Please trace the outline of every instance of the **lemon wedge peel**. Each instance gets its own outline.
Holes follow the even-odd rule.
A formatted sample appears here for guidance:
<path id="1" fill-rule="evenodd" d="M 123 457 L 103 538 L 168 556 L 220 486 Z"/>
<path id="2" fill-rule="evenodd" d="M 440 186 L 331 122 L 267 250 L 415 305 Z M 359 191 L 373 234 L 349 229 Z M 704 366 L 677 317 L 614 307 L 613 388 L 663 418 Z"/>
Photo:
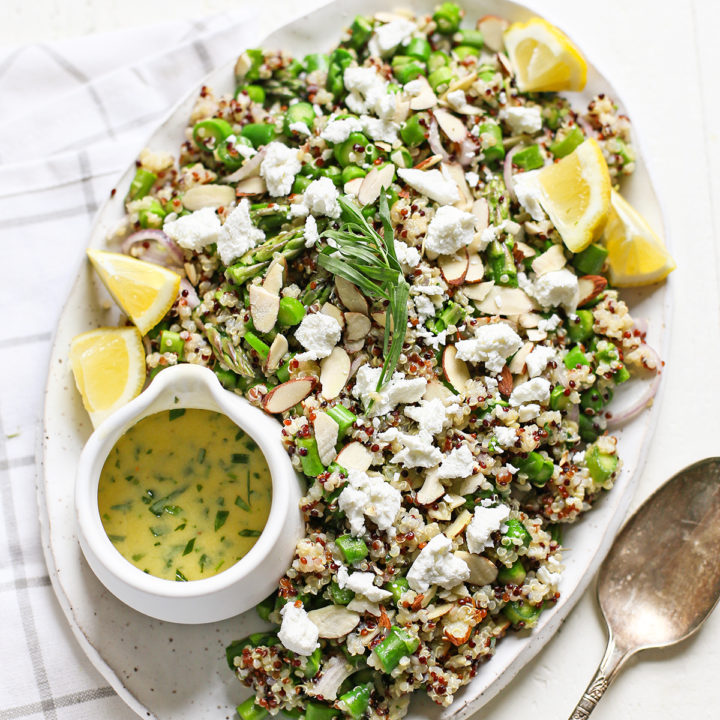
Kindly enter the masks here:
<path id="1" fill-rule="evenodd" d="M 69 357 L 76 385 L 93 425 L 96 429 L 104 419 L 138 395 L 144 386 L 146 375 L 145 354 L 141 334 L 135 327 L 113 328 L 104 327 L 75 336 L 71 343 Z"/>
<path id="2" fill-rule="evenodd" d="M 505 46 L 516 73 L 517 87 L 523 92 L 558 91 L 579 91 L 585 88 L 587 77 L 587 64 L 581 52 L 569 38 L 557 28 L 543 19 L 536 17 L 524 23 L 514 23 L 504 33 Z"/>
<path id="3" fill-rule="evenodd" d="M 162 266 L 140 260 L 118 253 L 89 249 L 88 256 L 103 283 L 115 301 L 129 317 L 143 336 L 164 317 L 175 301 L 178 294 L 181 278 L 178 274 Z"/>

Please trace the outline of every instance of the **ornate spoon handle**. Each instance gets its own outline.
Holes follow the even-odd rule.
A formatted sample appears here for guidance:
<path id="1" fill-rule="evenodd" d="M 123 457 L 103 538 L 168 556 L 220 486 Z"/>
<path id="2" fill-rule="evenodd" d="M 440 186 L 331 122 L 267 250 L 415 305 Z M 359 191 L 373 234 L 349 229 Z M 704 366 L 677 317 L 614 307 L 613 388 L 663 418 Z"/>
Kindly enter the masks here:
<path id="1" fill-rule="evenodd" d="M 612 681 L 615 675 L 630 653 L 626 650 L 622 650 L 617 647 L 612 635 L 609 639 L 605 654 L 596 673 L 570 717 L 569 720 L 586 720 L 594 709 Z"/>

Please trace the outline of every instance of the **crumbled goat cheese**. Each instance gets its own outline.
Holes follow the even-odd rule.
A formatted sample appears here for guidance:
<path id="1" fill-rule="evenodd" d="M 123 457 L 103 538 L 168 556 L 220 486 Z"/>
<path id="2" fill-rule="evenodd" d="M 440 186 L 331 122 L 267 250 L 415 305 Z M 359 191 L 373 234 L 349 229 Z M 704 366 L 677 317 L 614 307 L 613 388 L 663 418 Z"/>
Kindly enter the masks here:
<path id="1" fill-rule="evenodd" d="M 372 602 L 380 602 L 392 596 L 391 592 L 376 586 L 374 583 L 375 574 L 370 572 L 356 572 L 349 574 L 345 566 L 341 566 L 338 571 L 337 576 L 337 580 L 338 584 L 341 589 L 348 589 L 363 596 L 368 600 Z"/>
<path id="2" fill-rule="evenodd" d="M 416 378 L 406 379 L 403 373 L 395 372 L 392 377 L 379 392 L 375 391 L 381 372 L 381 368 L 373 368 L 368 365 L 362 365 L 359 369 L 356 376 L 356 383 L 353 389 L 353 395 L 361 400 L 369 417 L 387 414 L 400 403 L 408 404 L 417 402 L 425 392 L 427 381 L 423 378 Z M 372 408 L 368 407 L 373 400 Z"/>
<path id="3" fill-rule="evenodd" d="M 289 127 L 290 130 L 299 134 L 309 136 L 313 134 L 306 123 L 302 121 L 297 121 L 290 124 Z"/>
<path id="4" fill-rule="evenodd" d="M 268 193 L 272 196 L 286 196 L 290 193 L 296 174 L 301 170 L 301 163 L 298 157 L 298 149 L 290 148 L 280 142 L 274 141 L 267 145 L 265 149 L 265 156 L 260 166 L 260 174 L 265 180 L 268 189 Z"/>
<path id="5" fill-rule="evenodd" d="M 522 346 L 523 342 L 514 330 L 504 323 L 495 323 L 481 326 L 476 329 L 474 338 L 456 342 L 457 358 L 475 363 L 484 362 L 489 370 L 494 373 L 499 373 L 505 363 L 505 359 L 519 350 Z"/>
<path id="6" fill-rule="evenodd" d="M 430 585 L 437 584 L 446 589 L 450 589 L 463 582 L 469 578 L 470 571 L 466 562 L 453 554 L 451 540 L 442 533 L 432 538 L 422 550 L 413 563 L 406 576 L 410 587 L 417 592 L 424 592 L 428 590 Z"/>
<path id="7" fill-rule="evenodd" d="M 304 227 L 305 248 L 311 248 L 319 241 L 319 236 L 316 219 L 310 214 L 306 219 Z"/>
<path id="8" fill-rule="evenodd" d="M 502 426 L 498 426 L 493 429 L 494 434 L 497 441 L 503 448 L 513 447 L 517 439 L 517 433 L 515 428 Z"/>
<path id="9" fill-rule="evenodd" d="M 318 640 L 319 634 L 318 628 L 309 618 L 303 607 L 297 607 L 294 602 L 289 601 L 281 608 L 282 623 L 278 634 L 278 638 L 285 648 L 299 655 L 308 656 L 319 646 Z"/>
<path id="10" fill-rule="evenodd" d="M 240 257 L 265 239 L 265 233 L 253 225 L 249 212 L 249 202 L 247 198 L 243 198 L 236 208 L 227 217 L 217 240 L 217 249 L 222 261 L 226 266 L 231 264 L 233 260 Z"/>
<path id="11" fill-rule="evenodd" d="M 196 211 L 190 214 L 164 223 L 163 229 L 165 233 L 181 247 L 198 252 L 208 245 L 217 242 L 221 234 L 221 223 L 214 209 L 207 207 Z"/>
<path id="12" fill-rule="evenodd" d="M 466 181 L 471 188 L 475 188 L 478 184 L 480 180 L 479 174 L 473 171 L 469 171 L 465 173 L 465 177 Z"/>
<path id="13" fill-rule="evenodd" d="M 414 247 L 409 246 L 404 242 L 399 240 L 395 240 L 394 245 L 397 258 L 400 263 L 406 265 L 411 268 L 415 268 L 419 264 L 421 259 L 420 252 Z"/>
<path id="14" fill-rule="evenodd" d="M 400 491 L 394 488 L 380 476 L 370 476 L 363 472 L 350 469 L 347 484 L 338 497 L 338 507 L 344 511 L 350 524 L 351 534 L 355 536 L 362 535 L 365 531 L 365 517 L 371 519 L 380 530 L 392 530 L 395 519 L 401 508 L 402 500 Z"/>
<path id="15" fill-rule="evenodd" d="M 536 404 L 528 404 L 526 405 L 521 405 L 518 409 L 518 418 L 521 423 L 528 422 L 533 419 L 539 414 L 540 410 L 540 406 Z"/>
<path id="16" fill-rule="evenodd" d="M 446 96 L 446 99 L 449 105 L 456 111 L 461 109 L 467 104 L 464 90 L 460 89 L 449 92 Z"/>
<path id="17" fill-rule="evenodd" d="M 561 577 L 561 573 L 557 572 L 550 572 L 545 566 L 541 566 L 537 571 L 536 576 L 539 581 L 547 585 L 557 587 L 560 581 Z"/>
<path id="18" fill-rule="evenodd" d="M 540 202 L 542 195 L 542 191 L 539 184 L 538 177 L 540 170 L 533 170 L 526 172 L 516 174 L 513 179 L 515 194 L 519 203 L 528 214 L 536 221 L 542 221 L 546 216 Z"/>
<path id="19" fill-rule="evenodd" d="M 555 357 L 556 353 L 555 349 L 547 346 L 537 345 L 526 358 L 526 366 L 529 377 L 533 378 L 541 374 L 546 367 L 549 361 Z"/>
<path id="20" fill-rule="evenodd" d="M 446 410 L 442 400 L 436 398 L 431 400 L 421 400 L 418 405 L 408 406 L 404 409 L 404 414 L 418 423 L 421 430 L 433 435 L 440 433 L 450 423 L 446 416 Z"/>
<path id="21" fill-rule="evenodd" d="M 409 37 L 416 29 L 416 24 L 404 18 L 400 18 L 379 26 L 375 30 L 375 31 L 368 44 L 368 48 L 372 56 L 383 57 L 389 54 Z"/>
<path id="22" fill-rule="evenodd" d="M 507 122 L 514 133 L 521 134 L 535 134 L 541 131 L 542 127 L 542 116 L 540 107 L 536 106 L 516 106 L 504 108 L 499 114 L 499 117 Z"/>
<path id="23" fill-rule="evenodd" d="M 418 192 L 443 205 L 451 205 L 459 200 L 459 194 L 457 186 L 452 180 L 448 179 L 437 169 L 425 170 L 399 168 L 397 172 L 400 178 L 408 185 Z"/>
<path id="24" fill-rule="evenodd" d="M 538 331 L 550 332 L 555 331 L 562 323 L 562 319 L 557 314 L 553 314 L 549 319 L 543 319 L 539 320 L 538 325 Z"/>
<path id="25" fill-rule="evenodd" d="M 249 145 L 245 145 L 244 143 L 238 143 L 236 135 L 231 135 L 226 138 L 226 142 L 229 146 L 231 143 L 237 151 L 244 159 L 248 159 L 252 157 L 257 154 L 257 150 L 253 147 Z"/>
<path id="26" fill-rule="evenodd" d="M 291 213 L 296 216 L 304 216 L 309 213 L 316 216 L 326 216 L 335 219 L 340 216 L 341 210 L 338 202 L 339 192 L 330 178 L 323 176 L 311 182 L 304 191 L 302 201 L 291 206 Z"/>
<path id="27" fill-rule="evenodd" d="M 429 317 L 435 316 L 436 310 L 435 305 L 426 295 L 418 295 L 413 298 L 413 303 L 417 314 L 420 321 L 423 322 Z"/>
<path id="28" fill-rule="evenodd" d="M 445 456 L 438 470 L 438 479 L 445 479 L 466 478 L 473 474 L 474 464 L 474 457 L 471 451 L 465 444 L 460 447 L 453 449 L 449 454 Z"/>
<path id="29" fill-rule="evenodd" d="M 533 295 L 544 308 L 554 307 L 560 305 L 569 313 L 575 311 L 579 300 L 578 277 L 567 268 L 547 273 L 537 278 L 533 284 Z"/>
<path id="30" fill-rule="evenodd" d="M 321 134 L 321 138 L 331 143 L 336 144 L 341 143 L 348 139 L 352 132 L 359 132 L 363 129 L 358 118 L 351 117 L 338 120 L 331 120 L 326 126 Z"/>
<path id="31" fill-rule="evenodd" d="M 509 401 L 511 405 L 516 407 L 525 403 L 530 403 L 534 402 L 545 403 L 549 400 L 551 383 L 546 378 L 536 377 L 515 387 L 510 396 Z"/>
<path id="32" fill-rule="evenodd" d="M 349 93 L 346 98 L 346 104 L 351 111 L 360 114 L 371 112 L 384 119 L 389 119 L 395 114 L 395 97 L 387 92 L 388 84 L 373 67 L 347 67 L 344 72 L 343 78 L 345 86 Z"/>
<path id="33" fill-rule="evenodd" d="M 475 215 L 462 211 L 457 208 L 448 205 L 439 208 L 429 224 L 424 244 L 425 250 L 442 255 L 451 255 L 472 242 L 475 231 Z"/>
<path id="34" fill-rule="evenodd" d="M 360 119 L 363 131 L 373 140 L 385 142 L 393 144 L 398 140 L 398 131 L 400 127 L 397 123 L 387 119 L 374 118 L 364 114 Z"/>
<path id="35" fill-rule="evenodd" d="M 296 356 L 299 361 L 306 360 L 316 360 L 329 356 L 340 339 L 342 330 L 337 320 L 329 315 L 322 313 L 314 313 L 304 317 L 295 333 L 295 338 L 308 351 Z"/>
<path id="36" fill-rule="evenodd" d="M 583 450 L 573 454 L 572 458 L 572 462 L 576 465 L 581 465 L 585 460 L 585 451 Z"/>
<path id="37" fill-rule="evenodd" d="M 495 507 L 475 507 L 473 518 L 466 530 L 465 536 L 468 549 L 471 553 L 481 554 L 485 548 L 493 544 L 489 539 L 492 533 L 501 529 L 504 522 L 508 517 L 510 512 L 509 508 L 503 504 Z"/>
<path id="38" fill-rule="evenodd" d="M 391 462 L 400 464 L 407 468 L 419 467 L 428 468 L 436 466 L 442 459 L 442 452 L 433 445 L 433 437 L 421 429 L 418 434 L 403 433 L 395 428 L 391 428 L 377 436 L 381 442 L 389 442 L 398 441 L 403 448 L 392 457 Z"/>

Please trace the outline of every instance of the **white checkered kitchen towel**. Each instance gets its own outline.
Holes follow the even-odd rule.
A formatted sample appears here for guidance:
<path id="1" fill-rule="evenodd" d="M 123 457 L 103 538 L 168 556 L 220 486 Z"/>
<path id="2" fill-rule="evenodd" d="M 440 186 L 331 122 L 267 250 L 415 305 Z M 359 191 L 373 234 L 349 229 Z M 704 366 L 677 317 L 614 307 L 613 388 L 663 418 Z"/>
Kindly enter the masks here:
<path id="1" fill-rule="evenodd" d="M 290 19 L 285 15 L 262 19 L 243 2 L 244 10 L 193 22 L 188 21 L 0 51 L 0 261 L 6 270 L 0 289 L 0 481 L 0 720 L 15 718 L 132 720 L 135 716 L 93 668 L 78 647 L 53 594 L 42 553 L 35 493 L 36 450 L 51 341 L 60 310 L 83 257 L 91 220 L 119 174 L 136 155 L 150 133 L 176 101 L 212 69 L 253 44 L 274 25 Z"/>

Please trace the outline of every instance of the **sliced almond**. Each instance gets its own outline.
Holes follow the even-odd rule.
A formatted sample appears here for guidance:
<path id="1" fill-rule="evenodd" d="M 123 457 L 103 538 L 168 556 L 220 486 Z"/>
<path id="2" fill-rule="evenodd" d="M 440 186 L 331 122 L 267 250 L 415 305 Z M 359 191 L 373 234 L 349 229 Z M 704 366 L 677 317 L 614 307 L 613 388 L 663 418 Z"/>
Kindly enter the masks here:
<path id="1" fill-rule="evenodd" d="M 264 146 L 254 155 L 249 159 L 244 161 L 241 167 L 231 174 L 222 178 L 224 182 L 236 183 L 247 178 L 259 175 L 261 165 L 265 157 L 266 149 Z"/>
<path id="2" fill-rule="evenodd" d="M 361 339 L 353 341 L 345 342 L 344 347 L 349 355 L 353 355 L 363 349 L 365 345 L 366 338 Z"/>
<path id="3" fill-rule="evenodd" d="M 511 395 L 513 388 L 513 380 L 512 375 L 507 365 L 504 365 L 498 377 L 498 390 L 503 397 L 508 397 Z"/>
<path id="4" fill-rule="evenodd" d="M 477 309 L 489 315 L 512 316 L 530 312 L 536 308 L 535 304 L 529 296 L 520 288 L 513 288 L 498 286 L 493 286 L 483 301 L 476 304 Z"/>
<path id="5" fill-rule="evenodd" d="M 425 481 L 416 496 L 417 502 L 422 505 L 429 505 L 437 500 L 445 494 L 445 489 L 440 481 L 436 470 L 431 470 L 426 473 Z"/>
<path id="6" fill-rule="evenodd" d="M 464 123 L 458 118 L 446 110 L 438 108 L 433 112 L 440 128 L 452 142 L 462 142 L 467 135 L 467 129 Z"/>
<path id="7" fill-rule="evenodd" d="M 395 167 L 391 162 L 379 168 L 375 167 L 364 177 L 357 196 L 359 203 L 364 206 L 374 203 L 379 197 L 382 189 L 389 187 L 392 182 L 395 171 Z"/>
<path id="8" fill-rule="evenodd" d="M 461 210 L 466 211 L 471 210 L 474 201 L 473 196 L 470 190 L 465 177 L 465 172 L 462 166 L 458 163 L 442 163 L 442 169 L 443 175 L 447 178 L 453 181 L 457 185 L 460 197 L 454 206 Z"/>
<path id="9" fill-rule="evenodd" d="M 249 290 L 250 313 L 255 327 L 260 333 L 266 333 L 273 329 L 278 315 L 280 299 L 276 293 L 270 292 L 263 287 L 258 285 L 250 285 Z"/>
<path id="10" fill-rule="evenodd" d="M 343 187 L 345 194 L 357 197 L 364 180 L 364 177 L 358 177 L 360 178 L 355 178 L 345 183 Z"/>
<path id="11" fill-rule="evenodd" d="M 548 273 L 562 269 L 566 263 L 566 259 L 561 244 L 555 244 L 546 251 L 535 258 L 532 262 L 532 268 L 535 273 L 540 276 Z"/>
<path id="12" fill-rule="evenodd" d="M 486 15 L 478 20 L 477 25 L 477 29 L 481 31 L 483 35 L 483 40 L 486 47 L 496 53 L 502 52 L 504 48 L 504 33 L 509 27 L 509 22 L 503 18 L 492 15 Z"/>
<path id="13" fill-rule="evenodd" d="M 360 442 L 354 441 L 346 445 L 337 455 L 336 462 L 342 467 L 348 470 L 355 470 L 363 472 L 367 471 L 372 463 L 372 453 L 363 445 Z"/>
<path id="14" fill-rule="evenodd" d="M 264 364 L 263 369 L 268 373 L 274 372 L 279 366 L 282 359 L 287 352 L 289 347 L 287 338 L 282 334 L 278 332 L 270 346 L 269 352 Z"/>
<path id="15" fill-rule="evenodd" d="M 216 208 L 229 206 L 235 199 L 235 191 L 232 187 L 225 185 L 208 184 L 204 185 L 194 185 L 182 194 L 182 204 L 187 210 L 194 211 L 207 207 Z"/>
<path id="16" fill-rule="evenodd" d="M 444 385 L 436 380 L 430 380 L 427 385 L 423 397 L 424 400 L 441 399 L 443 402 L 454 397 L 453 393 Z"/>
<path id="17" fill-rule="evenodd" d="M 278 295 L 283 286 L 284 276 L 287 266 L 287 261 L 283 255 L 278 255 L 270 264 L 263 280 L 262 287 L 269 292 L 273 294 Z"/>
<path id="18" fill-rule="evenodd" d="M 335 347 L 329 356 L 325 358 L 321 361 L 320 372 L 321 396 L 326 400 L 330 400 L 338 396 L 349 379 L 351 361 L 347 352 L 342 347 Z"/>
<path id="19" fill-rule="evenodd" d="M 473 494 L 484 484 L 484 477 L 482 473 L 477 473 L 479 474 L 469 476 L 469 477 L 458 480 L 453 483 L 453 492 L 462 495 L 468 495 Z"/>
<path id="20" fill-rule="evenodd" d="M 484 198 L 480 198 L 474 201 L 471 211 L 476 219 L 475 228 L 476 232 L 481 233 L 489 226 L 489 206 L 487 200 Z"/>
<path id="21" fill-rule="evenodd" d="M 454 603 L 441 603 L 443 604 L 436 605 L 428 609 L 426 615 L 427 619 L 433 621 L 438 619 L 442 617 L 451 611 L 454 606 Z"/>
<path id="22" fill-rule="evenodd" d="M 358 288 L 352 283 L 340 276 L 336 276 L 335 281 L 335 285 L 336 293 L 347 310 L 354 312 L 359 312 L 368 316 L 369 309 L 367 301 Z"/>
<path id="23" fill-rule="evenodd" d="M 409 103 L 410 109 L 417 111 L 426 110 L 435 107 L 438 101 L 437 97 L 429 83 L 424 76 L 417 77 L 417 85 L 421 86 L 420 92 L 411 97 Z"/>
<path id="24" fill-rule="evenodd" d="M 448 255 L 439 257 L 438 262 L 442 275 L 447 284 L 452 285 L 461 285 L 465 280 L 469 265 L 469 257 L 467 252 L 464 248 L 458 253 L 451 256 Z"/>
<path id="25" fill-rule="evenodd" d="M 320 309 L 320 312 L 333 318 L 337 321 L 341 328 L 341 331 L 345 326 L 345 320 L 344 313 L 338 308 L 334 305 L 326 301 Z"/>
<path id="26" fill-rule="evenodd" d="M 374 312 L 370 314 L 372 319 L 380 328 L 385 328 L 387 316 L 386 312 Z"/>
<path id="27" fill-rule="evenodd" d="M 528 329 L 527 334 L 528 340 L 536 343 L 545 340 L 547 337 L 547 332 L 534 329 Z"/>
<path id="28" fill-rule="evenodd" d="M 360 623 L 360 615 L 342 606 L 336 605 L 330 605 L 318 609 L 309 611 L 308 618 L 318 627 L 318 634 L 320 638 L 334 639 L 343 637 L 350 633 Z"/>
<path id="29" fill-rule="evenodd" d="M 396 101 L 396 109 L 392 119 L 395 123 L 401 124 L 406 121 L 410 110 L 410 103 L 409 99 L 395 96 L 399 98 Z"/>
<path id="30" fill-rule="evenodd" d="M 465 361 L 457 358 L 457 351 L 455 345 L 447 345 L 443 353 L 442 364 L 444 373 L 447 380 L 457 392 L 462 393 L 465 389 L 470 378 L 470 374 L 467 365 Z"/>
<path id="31" fill-rule="evenodd" d="M 351 342 L 365 339 L 370 331 L 371 325 L 371 321 L 365 314 L 356 312 L 347 312 L 344 317 L 346 325 L 345 336 L 345 340 Z"/>
<path id="32" fill-rule="evenodd" d="M 508 366 L 510 373 L 515 374 L 519 374 L 523 372 L 527 357 L 532 351 L 535 345 L 531 342 L 526 342 L 520 350 L 516 352 Z"/>
<path id="33" fill-rule="evenodd" d="M 484 617 L 485 613 L 471 603 L 462 605 L 456 604 L 453 608 L 443 619 L 443 631 L 444 637 L 454 645 L 458 646 L 462 645 L 468 641 L 473 629 Z"/>
<path id="34" fill-rule="evenodd" d="M 442 161 L 442 156 L 435 154 L 427 157 L 413 166 L 413 169 L 422 170 L 427 170 L 433 167 L 438 164 Z"/>
<path id="35" fill-rule="evenodd" d="M 600 294 L 607 286 L 607 281 L 604 277 L 596 275 L 588 275 L 578 278 L 579 299 L 578 306 L 582 307 Z"/>
<path id="36" fill-rule="evenodd" d="M 323 465 L 327 467 L 333 461 L 337 455 L 335 447 L 338 441 L 339 429 L 338 423 L 325 412 L 321 411 L 317 411 L 313 423 L 313 427 L 318 450 L 319 458 Z"/>
<path id="37" fill-rule="evenodd" d="M 526 329 L 533 328 L 537 328 L 540 321 L 542 319 L 540 315 L 536 313 L 523 313 L 517 317 L 518 323 L 519 326 Z"/>
<path id="38" fill-rule="evenodd" d="M 241 181 L 236 185 L 235 190 L 238 197 L 258 195 L 267 193 L 267 189 L 265 181 L 262 177 L 254 176 Z"/>
<path id="39" fill-rule="evenodd" d="M 451 525 L 446 528 L 445 533 L 450 539 L 452 539 L 464 531 L 471 521 L 472 519 L 472 514 L 465 508 L 452 523 Z"/>
<path id="40" fill-rule="evenodd" d="M 482 260 L 478 253 L 469 253 L 469 261 L 468 270 L 464 282 L 470 284 L 478 283 L 484 278 L 484 268 Z"/>
<path id="41" fill-rule="evenodd" d="M 468 298 L 477 302 L 481 302 L 485 300 L 494 286 L 494 280 L 488 281 L 473 285 L 469 285 L 463 286 L 462 291 Z"/>
<path id="42" fill-rule="evenodd" d="M 307 377 L 292 379 L 273 388 L 263 399 L 263 407 L 266 412 L 273 414 L 282 413 L 298 404 L 308 396 L 314 387 L 315 379 Z"/>
<path id="43" fill-rule="evenodd" d="M 533 257 L 537 254 L 536 250 L 522 241 L 517 241 L 516 239 L 513 250 L 513 255 L 517 251 L 525 258 Z"/>
<path id="44" fill-rule="evenodd" d="M 484 556 L 471 553 L 464 551 L 458 551 L 454 553 L 455 557 L 459 558 L 465 561 L 470 569 L 470 575 L 468 582 L 475 585 L 482 586 L 494 582 L 497 577 L 498 570 L 494 563 Z"/>

